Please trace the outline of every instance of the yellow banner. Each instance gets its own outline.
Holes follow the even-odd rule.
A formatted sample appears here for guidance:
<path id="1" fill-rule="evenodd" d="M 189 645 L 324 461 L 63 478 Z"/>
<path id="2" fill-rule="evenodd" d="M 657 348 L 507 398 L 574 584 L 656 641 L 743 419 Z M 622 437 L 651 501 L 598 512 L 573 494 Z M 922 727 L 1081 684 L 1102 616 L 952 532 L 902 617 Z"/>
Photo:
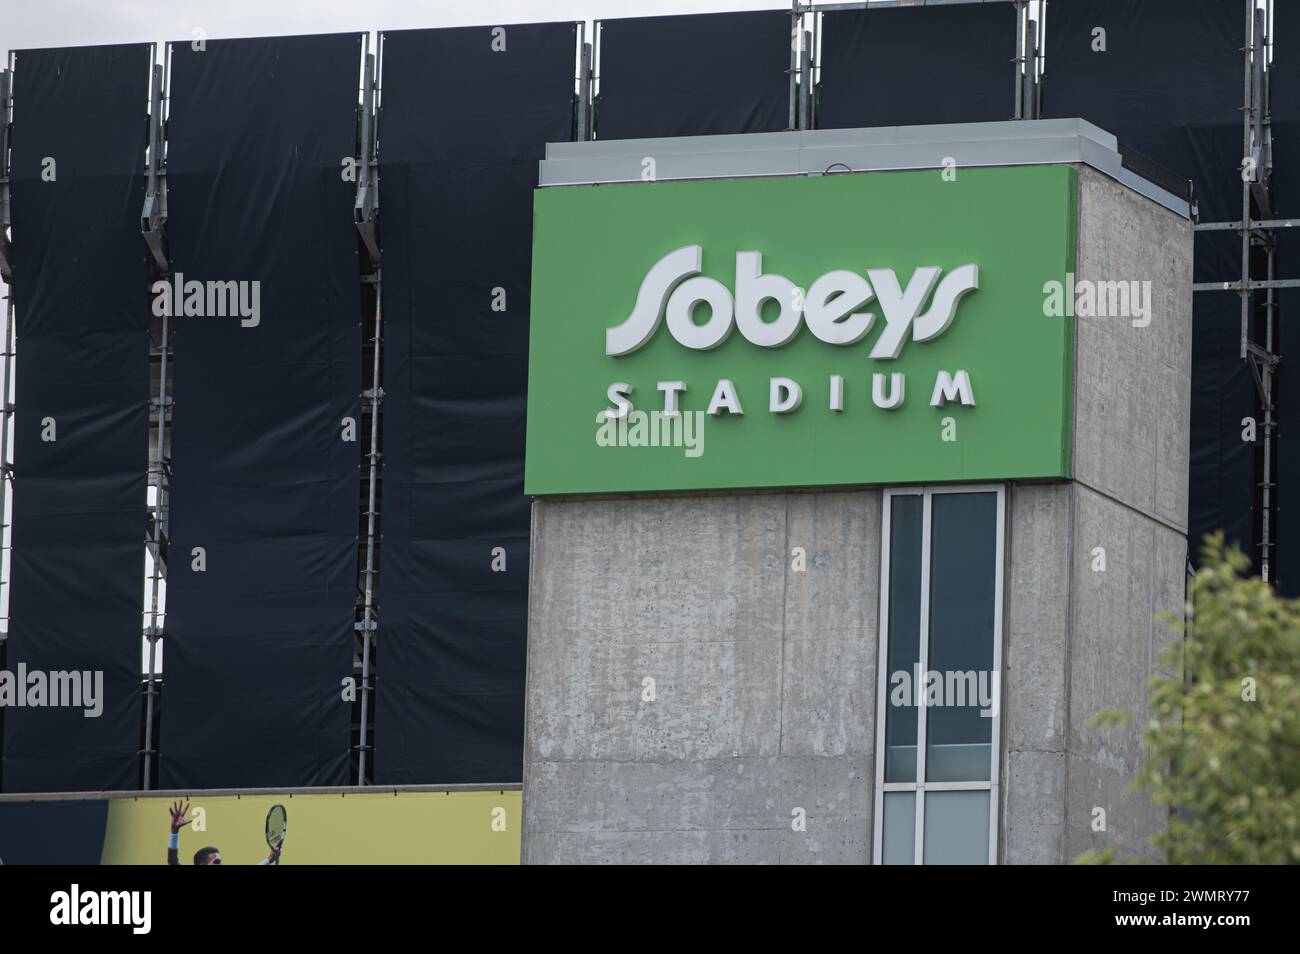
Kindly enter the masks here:
<path id="1" fill-rule="evenodd" d="M 269 808 L 279 803 L 287 810 L 287 833 L 279 864 L 519 864 L 521 792 L 389 792 L 372 793 L 220 796 L 197 794 L 187 800 L 191 822 L 180 830 L 179 863 L 190 866 L 198 849 L 216 847 L 224 864 L 258 864 L 269 856 L 264 827 Z M 139 797 L 110 800 L 102 864 L 165 864 L 172 798 Z"/>

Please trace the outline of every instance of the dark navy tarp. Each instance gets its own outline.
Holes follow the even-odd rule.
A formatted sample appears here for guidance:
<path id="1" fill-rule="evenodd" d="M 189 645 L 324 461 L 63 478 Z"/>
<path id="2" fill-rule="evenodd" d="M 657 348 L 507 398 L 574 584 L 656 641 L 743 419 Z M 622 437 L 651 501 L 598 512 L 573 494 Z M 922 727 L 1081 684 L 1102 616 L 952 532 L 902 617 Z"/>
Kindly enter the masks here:
<path id="1" fill-rule="evenodd" d="M 259 282 L 257 318 L 182 315 L 175 320 L 173 477 L 165 664 L 167 711 L 161 722 L 161 788 L 308 786 L 345 783 L 349 775 L 351 707 L 343 698 L 342 682 L 352 675 L 360 451 L 359 437 L 345 441 L 346 417 L 360 423 L 361 341 L 357 238 L 351 215 L 356 186 L 342 176 L 342 161 L 356 154 L 360 35 L 337 35 L 209 41 L 200 52 L 186 42 L 173 44 L 169 141 L 170 249 L 172 269 L 188 282 Z"/>
<path id="2" fill-rule="evenodd" d="M 787 129 L 789 118 L 789 77 L 791 42 L 791 17 L 788 10 L 761 11 L 601 20 L 599 38 L 600 84 L 596 126 L 597 139 L 610 139 L 773 132 Z"/>
<path id="3" fill-rule="evenodd" d="M 507 783 L 521 780 L 528 573 L 529 510 L 523 479 L 533 189 L 546 142 L 570 140 L 573 111 L 574 24 L 508 25 L 501 36 L 488 27 L 389 32 L 383 37 L 383 112 L 380 130 L 384 326 L 384 474 L 375 731 L 375 781 L 386 783 Z"/>
<path id="4" fill-rule="evenodd" d="M 1045 118 L 1082 117 L 1111 132 L 1125 145 L 1191 181 L 1202 221 L 1229 221 L 1241 218 L 1242 96 L 1245 5 L 1228 0 L 1053 0 L 1048 9 L 1043 109 Z M 1254 558 L 1257 446 L 1242 441 L 1243 417 L 1262 419 L 1251 375 L 1240 355 L 1240 298 L 1232 293 L 1201 292 L 1194 294 L 1189 547 L 1195 561 L 1203 534 L 1222 528 Z M 1222 281 L 1240 278 L 1240 239 L 1231 233 L 1201 234 L 1196 238 L 1195 281 Z"/>
<path id="5" fill-rule="evenodd" d="M 1013 120 L 1015 111 L 1016 8 L 1010 1 L 946 6 L 896 7 L 865 11 L 830 11 L 823 18 L 819 128 L 836 128 Z"/>
<path id="6" fill-rule="evenodd" d="M 140 234 L 151 49 L 149 45 L 19 51 L 15 68 L 12 200 L 17 348 L 11 620 L 6 662 L 9 672 L 102 672 L 102 713 L 87 719 L 84 708 L 9 708 L 4 712 L 3 785 L 6 791 L 126 789 L 139 787 L 141 639 L 149 449 L 149 305 L 145 247 Z"/>
<path id="7" fill-rule="evenodd" d="M 1300 342 L 1300 332 L 1287 327 L 1300 315 L 1300 292 L 1290 290 L 1279 292 L 1275 348 L 1285 356 L 1279 367 L 1275 397 L 1279 427 L 1276 436 L 1276 511 L 1274 563 L 1272 576 L 1278 589 L 1288 596 L 1300 596 L 1300 356 L 1291 346 Z M 1300 6 L 1294 3 L 1274 5 L 1274 60 L 1271 78 L 1271 109 L 1273 128 L 1273 176 L 1274 216 L 1282 218 L 1300 218 Z M 1291 228 L 1275 232 L 1278 241 L 1277 278 L 1300 278 L 1300 239 Z"/>
<path id="8" fill-rule="evenodd" d="M 102 798 L 72 801 L 0 802 L 0 865 L 99 865 L 102 858 L 110 803 Z"/>

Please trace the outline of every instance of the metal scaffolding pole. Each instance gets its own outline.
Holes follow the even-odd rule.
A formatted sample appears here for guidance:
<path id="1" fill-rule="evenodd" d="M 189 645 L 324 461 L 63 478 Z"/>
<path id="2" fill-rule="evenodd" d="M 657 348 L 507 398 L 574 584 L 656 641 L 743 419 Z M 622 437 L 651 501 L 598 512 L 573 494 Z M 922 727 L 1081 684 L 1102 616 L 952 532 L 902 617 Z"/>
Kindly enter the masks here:
<path id="1" fill-rule="evenodd" d="M 8 550 L 7 538 L 11 528 L 9 514 L 12 467 L 9 457 L 11 423 L 14 407 L 10 397 L 12 386 L 12 364 L 14 357 L 14 324 L 15 320 L 9 240 L 7 233 L 10 223 L 9 181 L 10 177 L 10 134 L 12 115 L 12 91 L 14 55 L 11 50 L 5 69 L 0 70 L 0 279 L 7 287 L 4 299 L 4 335 L 0 355 L 0 498 L 0 568 L 5 568 L 4 558 Z M 9 569 L 4 569 L 0 581 L 0 593 L 6 593 L 10 582 Z M 8 612 L 4 611 L 4 627 L 0 629 L 0 650 L 8 636 Z"/>
<path id="2" fill-rule="evenodd" d="M 1029 16 L 1029 9 L 1027 5 L 1024 12 L 1025 40 L 1022 109 L 1020 118 L 1030 120 L 1037 118 L 1037 95 L 1039 58 L 1038 21 Z"/>
<path id="3" fill-rule="evenodd" d="M 148 658 L 146 692 L 146 714 L 143 788 L 151 788 L 154 749 L 153 722 L 157 692 L 157 654 L 158 642 L 162 637 L 160 590 L 165 559 L 164 546 L 165 507 L 164 498 L 168 489 L 164 480 L 165 462 L 165 432 L 170 403 L 167 381 L 167 361 L 169 346 L 169 316 L 163 315 L 160 345 L 160 379 L 155 407 L 158 418 L 153 458 L 150 465 L 153 494 L 152 530 L 148 544 L 153 563 L 150 584 L 149 622 L 145 630 L 145 636 L 148 641 Z"/>
<path id="4" fill-rule="evenodd" d="M 4 556 L 11 548 L 11 522 L 9 518 L 10 497 L 13 469 L 9 454 L 11 426 L 14 406 L 10 399 L 13 379 L 12 366 L 14 355 L 14 329 L 15 317 L 12 285 L 5 296 L 3 349 L 2 356 L 3 371 L 0 375 L 0 400 L 3 410 L 0 416 L 0 526 L 4 527 L 0 535 L 0 567 L 4 567 Z M 7 640 L 9 616 L 7 610 L 4 615 L 5 627 L 0 630 L 0 647 Z M 6 568 L 3 577 L 3 585 L 0 592 L 10 585 L 10 571 Z"/>
<path id="5" fill-rule="evenodd" d="M 1254 64 L 1253 59 L 1255 27 L 1255 0 L 1247 0 L 1245 33 L 1246 45 L 1244 49 L 1243 132 L 1243 156 L 1251 157 L 1251 138 L 1254 110 L 1252 101 Z M 1249 353 L 1250 261 L 1250 230 L 1243 227 L 1241 234 L 1241 283 L 1239 288 L 1240 300 L 1240 358 L 1245 361 Z M 1242 223 L 1248 223 L 1251 218 L 1251 187 L 1250 176 L 1243 175 L 1241 184 L 1242 194 Z"/>
<path id="6" fill-rule="evenodd" d="M 1274 343 L 1275 289 L 1270 286 L 1267 291 L 1266 308 L 1266 333 L 1265 346 L 1266 358 L 1263 363 L 1262 375 L 1264 412 L 1263 478 L 1261 485 L 1262 500 L 1261 529 L 1261 579 L 1267 583 L 1270 579 L 1271 550 L 1272 462 L 1272 449 L 1274 422 L 1273 384 L 1277 360 L 1273 354 Z M 1271 243 L 1267 251 L 1267 272 L 1270 282 L 1274 276 L 1276 247 Z"/>
<path id="7" fill-rule="evenodd" d="M 788 120 L 787 129 L 792 131 L 798 128 L 797 105 L 797 97 L 798 91 L 797 76 L 799 69 L 798 51 L 801 44 L 801 10 L 798 0 L 792 0 L 789 61 L 788 76 Z"/>
<path id="8" fill-rule="evenodd" d="M 813 73 L 812 64 L 812 34 L 810 30 L 801 29 L 800 40 L 801 53 L 799 94 L 799 128 L 804 130 L 812 128 L 812 77 Z"/>
<path id="9" fill-rule="evenodd" d="M 369 402 L 370 422 L 370 445 L 368 454 L 367 527 L 361 620 L 355 625 L 362 635 L 361 705 L 358 752 L 358 785 L 366 785 L 369 744 L 369 708 L 373 641 L 377 631 L 375 590 L 378 502 L 380 410 L 383 394 L 380 384 L 382 339 L 382 289 L 379 246 L 377 235 L 378 218 L 377 141 L 375 125 L 377 116 L 378 74 L 376 56 L 369 53 L 369 35 L 365 38 L 362 104 L 362 120 L 360 145 L 357 210 L 365 209 L 365 215 L 357 215 L 357 226 L 367 247 L 374 270 L 373 274 L 361 276 L 361 282 L 373 285 L 375 295 L 373 349 L 370 387 L 360 395 Z"/>
<path id="10" fill-rule="evenodd" d="M 1027 58 L 1025 45 L 1027 12 L 1026 0 L 1015 0 L 1016 32 L 1016 51 L 1013 60 L 1015 85 L 1014 90 L 1014 113 L 1012 118 L 1016 120 L 1025 119 L 1024 98 L 1025 83 L 1024 76 L 1024 66 Z"/>
<path id="11" fill-rule="evenodd" d="M 575 139 L 580 142 L 591 140 L 592 89 L 593 49 L 591 44 L 585 42 L 585 21 L 578 21 L 579 58 L 577 124 Z"/>
<path id="12" fill-rule="evenodd" d="M 153 492 L 151 531 L 146 543 L 153 562 L 150 576 L 149 621 L 143 632 L 148 644 L 144 756 L 142 787 L 150 790 L 155 755 L 153 729 L 157 693 L 157 659 L 158 641 L 163 638 L 161 583 L 164 574 L 168 484 L 165 479 L 166 443 L 165 438 L 171 401 L 168 379 L 168 358 L 170 346 L 170 317 L 166 309 L 163 314 L 159 347 L 159 379 L 157 396 L 153 403 L 157 419 L 156 433 L 149 469 Z M 142 234 L 153 257 L 157 273 L 168 278 L 170 271 L 162 230 L 166 215 L 164 149 L 165 129 L 164 115 L 167 99 L 165 65 L 155 63 L 152 77 L 147 188 L 142 217 Z"/>
<path id="13" fill-rule="evenodd" d="M 588 133 L 588 140 L 597 140 L 599 133 L 599 119 L 596 108 L 600 93 L 600 43 L 601 21 L 593 20 L 592 40 L 591 44 L 590 65 L 589 97 L 592 105 Z"/>
<path id="14" fill-rule="evenodd" d="M 1266 362 L 1264 369 L 1264 477 L 1260 491 L 1262 508 L 1260 527 L 1260 579 L 1269 582 L 1273 576 L 1273 443 L 1277 435 L 1277 421 L 1275 417 L 1274 388 L 1281 358 L 1274 354 L 1274 335 L 1277 328 L 1277 290 L 1273 286 L 1277 273 L 1277 235 L 1271 231 L 1268 235 L 1268 295 L 1265 300 L 1264 343 Z M 1266 165 L 1269 186 L 1273 180 L 1270 169 L 1273 164 L 1273 114 L 1269 84 L 1271 73 L 1269 66 L 1271 48 L 1273 44 L 1273 0 L 1268 0 L 1262 12 L 1256 12 L 1258 27 L 1256 34 L 1261 41 L 1256 70 L 1256 127 L 1262 162 Z M 1273 212 L 1273 204 L 1269 203 L 1269 212 Z"/>
<path id="15" fill-rule="evenodd" d="M 1240 280 L 1193 283 L 1193 292 L 1232 291 L 1240 296 L 1240 355 L 1251 371 L 1263 416 L 1262 461 L 1260 512 L 1259 562 L 1261 579 L 1270 582 L 1275 529 L 1272 515 L 1274 442 L 1277 425 L 1274 397 L 1276 375 L 1281 359 L 1274 352 L 1278 301 L 1276 292 L 1300 287 L 1300 279 L 1277 279 L 1276 274 L 1276 230 L 1300 226 L 1300 219 L 1274 218 L 1271 197 L 1269 193 L 1271 160 L 1271 117 L 1269 111 L 1269 73 L 1266 63 L 1272 40 L 1269 30 L 1271 4 L 1261 9 L 1255 0 L 1247 0 L 1243 95 L 1242 212 L 1239 221 L 1194 224 L 1195 232 L 1234 231 L 1241 235 Z M 1250 328 L 1251 298 L 1253 291 L 1266 291 L 1264 345 L 1253 342 Z M 1252 248 L 1262 248 L 1266 256 L 1267 278 L 1252 279 L 1250 257 Z M 1252 197 L 1259 218 L 1252 217 Z"/>
<path id="16" fill-rule="evenodd" d="M 9 144 L 14 56 L 11 51 L 6 69 L 0 69 L 0 280 L 8 284 L 11 277 L 11 251 L 6 230 L 10 222 L 9 171 Z"/>
<path id="17" fill-rule="evenodd" d="M 358 785 L 365 785 L 368 747 L 368 710 L 371 675 L 371 647 L 377 628 L 374 594 L 377 508 L 377 486 L 380 451 L 378 446 L 382 389 L 379 385 L 380 355 L 382 344 L 382 299 L 377 271 L 375 286 L 376 299 L 374 323 L 372 386 L 366 393 L 369 399 L 371 419 L 370 448 L 368 455 L 369 469 L 366 554 L 363 617 L 361 624 L 363 634 L 362 663 L 361 710 Z"/>
<path id="18" fill-rule="evenodd" d="M 1034 66 L 1034 93 L 1032 118 L 1037 119 L 1041 117 L 1042 80 L 1045 55 L 1045 44 L 1046 10 L 1044 0 L 1037 0 L 1036 56 Z"/>

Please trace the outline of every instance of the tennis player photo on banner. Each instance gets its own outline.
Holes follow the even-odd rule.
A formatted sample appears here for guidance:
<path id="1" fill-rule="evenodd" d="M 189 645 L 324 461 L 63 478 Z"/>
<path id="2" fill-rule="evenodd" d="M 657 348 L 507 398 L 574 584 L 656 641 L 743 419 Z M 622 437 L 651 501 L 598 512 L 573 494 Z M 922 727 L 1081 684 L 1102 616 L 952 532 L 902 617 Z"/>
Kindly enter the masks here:
<path id="1" fill-rule="evenodd" d="M 287 811 L 282 804 L 276 803 L 268 809 L 265 821 L 265 841 L 271 853 L 258 864 L 265 865 L 278 865 L 287 833 Z M 171 827 L 167 849 L 167 865 L 179 865 L 179 838 L 181 830 L 194 823 L 194 817 L 185 817 L 190 811 L 190 803 L 177 801 L 170 806 Z M 193 856 L 193 865 L 223 865 L 223 859 L 218 848 L 209 846 L 198 849 Z"/>

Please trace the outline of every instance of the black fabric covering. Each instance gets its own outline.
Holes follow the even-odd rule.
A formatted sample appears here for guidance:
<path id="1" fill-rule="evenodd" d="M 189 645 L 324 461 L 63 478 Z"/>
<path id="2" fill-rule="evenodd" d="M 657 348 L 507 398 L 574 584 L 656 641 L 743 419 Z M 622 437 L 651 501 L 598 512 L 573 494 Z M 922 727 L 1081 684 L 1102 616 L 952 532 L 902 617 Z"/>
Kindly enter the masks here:
<path id="1" fill-rule="evenodd" d="M 819 128 L 832 128 L 998 121 L 1014 119 L 1015 105 L 1016 8 L 1011 2 L 894 8 L 864 11 L 833 11 L 824 13 Z"/>
<path id="2" fill-rule="evenodd" d="M 1276 434 L 1276 513 L 1274 562 L 1272 576 L 1278 590 L 1289 596 L 1300 596 L 1300 347 L 1300 331 L 1289 328 L 1300 316 L 1300 292 L 1289 290 L 1279 292 L 1275 347 L 1283 356 L 1276 381 L 1275 398 L 1279 428 Z M 1273 180 L 1274 215 L 1284 218 L 1300 218 L 1300 6 L 1293 3 L 1275 4 L 1273 29 L 1275 37 L 1270 99 L 1273 128 Z M 1277 278 L 1300 278 L 1300 239 L 1291 228 L 1277 231 Z"/>
<path id="3" fill-rule="evenodd" d="M 1048 10 L 1043 112 L 1045 118 L 1082 117 L 1114 134 L 1122 143 L 1192 181 L 1202 221 L 1227 221 L 1241 218 L 1242 94 L 1245 5 L 1229 0 L 1052 0 Z M 1240 300 L 1237 294 L 1202 292 L 1194 294 L 1189 523 L 1189 552 L 1195 562 L 1203 534 L 1222 528 L 1254 558 L 1254 502 L 1257 495 L 1256 446 L 1242 441 L 1243 417 L 1261 418 L 1250 370 L 1240 358 Z M 1195 281 L 1232 281 L 1240 276 L 1240 243 L 1235 233 L 1201 234 L 1196 238 Z M 1093 52 L 1093 30 L 1105 28 L 1106 52 Z"/>
<path id="4" fill-rule="evenodd" d="M 575 26 L 563 23 L 506 26 L 506 51 L 494 52 L 487 27 L 389 32 L 383 38 L 383 111 L 380 128 L 384 324 L 383 521 L 375 730 L 375 781 L 386 783 L 501 783 L 521 781 L 530 502 L 522 495 L 531 255 L 532 192 L 545 142 L 571 139 Z M 505 289 L 506 311 L 493 311 L 493 288 Z M 493 549 L 505 550 L 505 572 L 492 571 Z"/>
<path id="5" fill-rule="evenodd" d="M 103 671 L 103 713 L 90 719 L 78 708 L 10 708 L 5 711 L 3 785 L 9 792 L 136 788 L 139 782 L 141 611 L 147 517 L 149 354 L 148 277 L 140 229 L 151 51 L 147 45 L 21 51 L 16 58 L 13 173 L 14 291 L 21 374 L 17 372 L 11 618 L 6 669 Z M 57 440 L 42 441 L 42 419 L 54 418 Z M 55 159 L 54 182 L 42 181 L 43 158 Z"/>
<path id="6" fill-rule="evenodd" d="M 165 676 L 168 704 L 161 728 L 160 785 L 165 788 L 306 786 L 345 783 L 349 774 L 351 712 L 340 685 L 352 672 L 360 444 L 342 440 L 344 417 L 360 422 L 361 352 L 357 238 L 351 215 L 356 186 L 341 177 L 342 158 L 355 155 L 360 36 L 342 35 L 209 41 L 205 51 L 174 43 L 169 137 L 170 249 L 173 270 L 192 280 L 260 280 L 260 324 L 249 328 L 233 317 L 177 317 L 175 340 L 173 475 Z M 206 549 L 206 572 L 192 570 L 194 547 Z"/>
<path id="7" fill-rule="evenodd" d="M 102 857 L 107 826 L 109 803 L 106 799 L 76 801 L 0 802 L 0 863 L 7 865 L 99 865 Z"/>
<path id="8" fill-rule="evenodd" d="M 599 39 L 600 91 L 596 122 L 597 139 L 615 139 L 771 132 L 787 129 L 789 117 L 789 78 L 792 20 L 787 10 L 762 11 L 602 20 Z"/>

